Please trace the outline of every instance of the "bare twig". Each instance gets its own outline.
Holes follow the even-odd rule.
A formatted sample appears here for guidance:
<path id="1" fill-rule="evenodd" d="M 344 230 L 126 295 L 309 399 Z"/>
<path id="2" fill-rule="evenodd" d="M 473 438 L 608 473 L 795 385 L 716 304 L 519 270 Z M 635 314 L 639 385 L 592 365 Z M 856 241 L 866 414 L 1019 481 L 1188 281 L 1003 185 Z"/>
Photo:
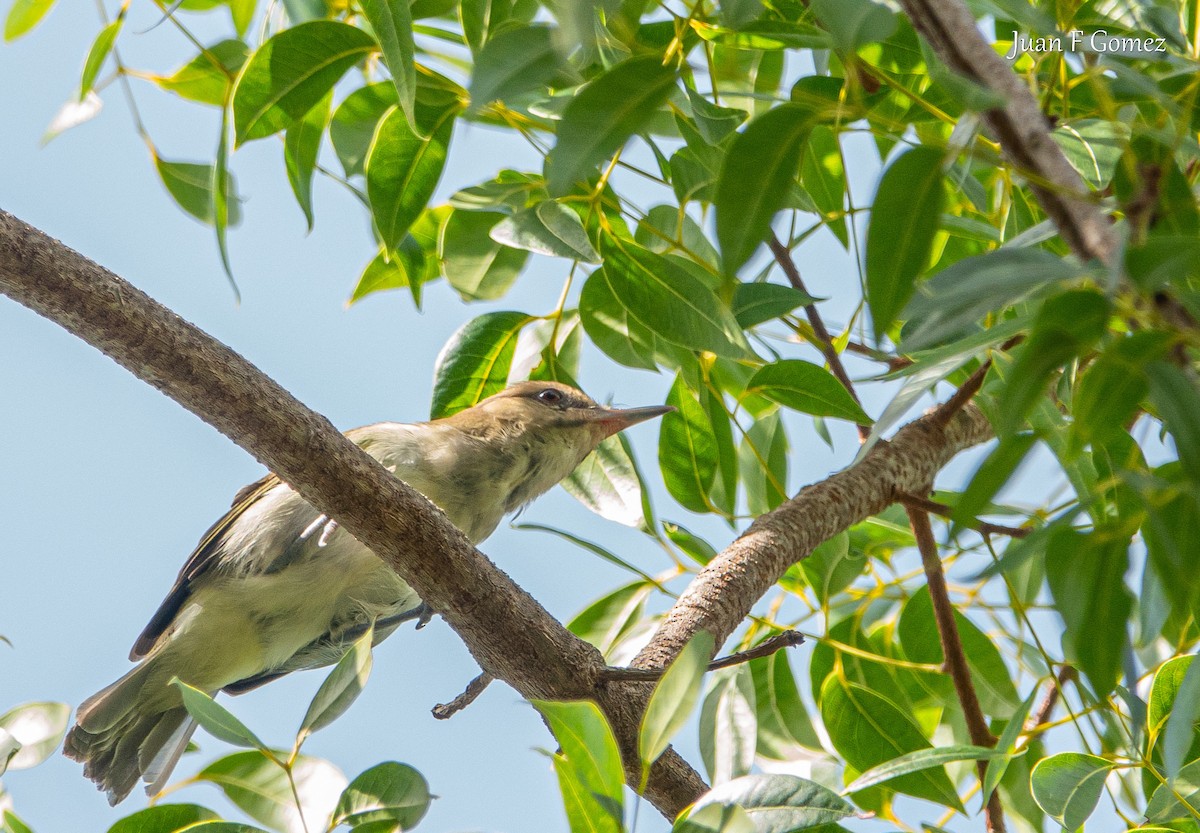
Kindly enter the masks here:
<path id="1" fill-rule="evenodd" d="M 483 672 L 471 681 L 461 693 L 448 703 L 435 705 L 431 711 L 434 717 L 440 720 L 448 719 L 475 701 L 495 678 L 487 672 Z"/>
<path id="2" fill-rule="evenodd" d="M 833 344 L 833 340 L 825 325 L 815 304 L 809 304 L 804 307 L 805 314 L 819 341 L 818 345 L 825 357 L 833 374 L 844 386 L 856 403 L 861 404 L 852 382 L 846 372 L 839 355 Z M 766 241 L 773 255 L 794 288 L 811 297 L 805 286 L 789 250 L 773 232 Z M 860 441 L 864 441 L 870 436 L 870 425 L 857 425 Z"/>
<path id="3" fill-rule="evenodd" d="M 897 496 L 898 501 L 904 504 L 906 508 L 916 509 L 947 518 L 952 516 L 953 508 L 945 504 L 915 495 L 905 493 Z M 1012 527 L 973 519 L 962 524 L 985 535 L 996 534 L 1017 538 L 1024 538 L 1032 532 L 1030 528 Z"/>
<path id="4" fill-rule="evenodd" d="M 782 649 L 800 645 L 805 641 L 803 635 L 796 631 L 788 629 L 749 649 L 708 662 L 706 668 L 709 672 L 733 666 L 771 655 Z M 651 669 L 608 666 L 600 673 L 603 680 L 650 682 L 658 680 L 666 672 L 665 668 Z"/>
<path id="5" fill-rule="evenodd" d="M 1031 739 L 1045 731 L 1041 727 L 1048 722 L 1061 696 L 1064 685 L 1075 678 L 1077 672 L 1071 665 L 1063 665 L 1056 677 L 1049 685 L 1045 695 L 1036 712 L 1028 719 L 1024 728 L 1024 733 Z"/>
<path id="6" fill-rule="evenodd" d="M 953 681 L 972 743 L 978 746 L 993 747 L 996 741 L 987 724 L 974 687 L 949 596 L 938 550 L 927 512 L 906 507 L 926 576 L 946 669 Z M 1006 828 L 998 791 L 993 791 L 986 808 L 985 817 L 987 830 L 993 833 L 1004 833 Z M 978 764 L 980 779 L 985 777 L 987 762 L 980 760 Z"/>

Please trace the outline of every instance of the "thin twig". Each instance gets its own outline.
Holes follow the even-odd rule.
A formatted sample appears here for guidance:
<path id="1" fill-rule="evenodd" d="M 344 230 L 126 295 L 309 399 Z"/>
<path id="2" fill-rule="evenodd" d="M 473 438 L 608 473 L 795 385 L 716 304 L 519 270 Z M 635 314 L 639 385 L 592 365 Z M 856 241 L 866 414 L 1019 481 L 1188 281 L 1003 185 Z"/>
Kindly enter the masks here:
<path id="1" fill-rule="evenodd" d="M 713 671 L 740 664 L 771 655 L 782 649 L 802 644 L 805 640 L 802 634 L 793 630 L 786 630 L 752 648 L 713 660 L 706 665 L 706 670 Z M 600 680 L 627 682 L 656 681 L 665 673 L 666 669 L 645 669 L 608 666 L 600 671 Z"/>
<path id="2" fill-rule="evenodd" d="M 906 493 L 897 494 L 897 500 L 909 508 L 916 509 L 947 518 L 952 518 L 953 508 L 945 504 L 926 498 Z M 1032 532 L 1030 528 L 1018 527 L 1013 527 L 987 522 L 976 519 L 962 522 L 962 524 L 985 535 L 996 534 L 1017 538 L 1024 538 Z"/>
<path id="3" fill-rule="evenodd" d="M 996 739 L 989 729 L 976 693 L 955 619 L 937 546 L 927 512 L 906 507 L 912 529 L 921 555 L 947 671 L 952 678 L 972 743 L 978 746 L 995 747 Z M 992 833 L 1004 833 L 1006 826 L 998 791 L 992 791 L 985 812 L 986 829 Z M 981 760 L 978 764 L 980 779 L 984 779 L 987 763 Z"/>
<path id="4" fill-rule="evenodd" d="M 854 354 L 863 356 L 873 361 L 886 364 L 891 373 L 914 364 L 912 360 L 903 356 L 895 356 L 852 340 L 846 342 L 846 351 Z"/>
<path id="5" fill-rule="evenodd" d="M 1048 721 L 1062 694 L 1063 686 L 1069 681 L 1074 679 L 1076 675 L 1075 669 L 1069 665 L 1063 665 L 1058 674 L 1049 686 L 1043 700 L 1036 711 L 1025 724 L 1024 731 L 1031 741 L 1043 731 L 1040 727 Z"/>
<path id="6" fill-rule="evenodd" d="M 847 390 L 856 403 L 861 404 L 852 382 L 847 374 L 827 329 L 815 304 L 809 304 L 804 307 L 806 316 L 819 342 L 819 346 L 829 365 L 831 371 Z M 766 240 L 775 259 L 782 269 L 793 287 L 811 297 L 806 288 L 789 250 L 773 232 Z M 870 435 L 870 426 L 858 425 L 858 431 L 861 441 L 865 441 Z"/>
<path id="7" fill-rule="evenodd" d="M 981 388 L 988 372 L 992 365 L 992 359 L 988 358 L 947 401 L 938 407 L 934 413 L 934 421 L 939 425 L 944 425 L 973 398 Z M 999 347 L 999 351 L 1006 352 L 1023 340 L 1024 335 L 1018 335 L 1011 338 Z"/>
<path id="8" fill-rule="evenodd" d="M 431 711 L 434 717 L 440 720 L 447 719 L 468 706 L 483 692 L 494 679 L 492 675 L 484 672 L 472 680 L 461 694 L 448 703 L 435 705 Z"/>

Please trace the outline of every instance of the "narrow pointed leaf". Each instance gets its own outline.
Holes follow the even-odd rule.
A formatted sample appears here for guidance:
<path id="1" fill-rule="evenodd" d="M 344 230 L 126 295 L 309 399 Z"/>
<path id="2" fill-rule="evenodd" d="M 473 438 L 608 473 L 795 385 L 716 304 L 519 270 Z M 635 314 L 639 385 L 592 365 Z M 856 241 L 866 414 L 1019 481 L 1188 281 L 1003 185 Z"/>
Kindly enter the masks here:
<path id="1" fill-rule="evenodd" d="M 649 702 L 639 733 L 639 753 L 643 768 L 648 768 L 666 749 L 671 739 L 687 721 L 699 697 L 703 676 L 714 651 L 714 638 L 706 631 L 700 631 L 688 643 L 668 668 L 657 684 Z"/>
<path id="2" fill-rule="evenodd" d="M 416 69 L 414 60 L 415 52 L 412 14 L 408 0 L 361 0 L 362 11 L 375 32 L 382 50 L 382 56 L 398 93 L 399 104 L 411 127 L 415 130 L 421 129 L 415 119 Z"/>
<path id="3" fill-rule="evenodd" d="M 641 130 L 675 87 L 676 75 L 674 68 L 663 66 L 661 58 L 654 54 L 627 59 L 586 85 L 569 103 L 557 128 L 557 139 L 546 160 L 547 186 L 552 196 L 560 196 L 569 192 L 576 182 L 587 178 L 599 164 L 619 150 L 630 137 Z"/>

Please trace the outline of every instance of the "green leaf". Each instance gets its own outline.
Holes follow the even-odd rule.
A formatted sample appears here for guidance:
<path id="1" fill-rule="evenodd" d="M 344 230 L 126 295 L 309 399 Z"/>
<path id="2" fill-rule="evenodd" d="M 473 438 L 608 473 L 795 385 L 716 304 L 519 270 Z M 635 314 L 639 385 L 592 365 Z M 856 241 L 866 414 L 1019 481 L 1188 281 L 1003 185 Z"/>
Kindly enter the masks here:
<path id="1" fill-rule="evenodd" d="M 635 240 L 650 251 L 660 254 L 677 253 L 693 261 L 707 264 L 715 268 L 719 265 L 719 256 L 699 224 L 676 205 L 658 205 L 651 208 L 643 219 L 639 221 L 635 235 Z"/>
<path id="2" fill-rule="evenodd" d="M 1178 656 L 1168 660 L 1161 665 L 1155 674 L 1148 703 L 1147 720 L 1147 730 L 1151 737 L 1157 739 L 1165 729 L 1167 721 L 1172 713 L 1176 698 L 1194 660 L 1194 656 Z"/>
<path id="3" fill-rule="evenodd" d="M 237 221 L 237 198 L 233 188 L 232 177 L 228 169 L 229 133 L 229 108 L 222 107 L 221 112 L 220 131 L 210 185 L 212 195 L 213 227 L 223 270 L 230 284 L 236 298 L 240 303 L 240 291 L 233 276 L 227 244 L 227 230 L 229 225 Z"/>
<path id="4" fill-rule="evenodd" d="M 312 183 L 322 137 L 329 120 L 332 93 L 329 93 L 300 120 L 286 129 L 284 142 L 285 166 L 292 191 L 306 218 L 308 230 L 312 230 L 314 222 L 312 199 Z"/>
<path id="5" fill-rule="evenodd" d="M 767 283 L 741 283 L 736 286 L 733 304 L 733 312 L 738 323 L 746 329 L 778 318 L 791 312 L 799 307 L 816 303 L 818 299 L 791 287 Z"/>
<path id="6" fill-rule="evenodd" d="M 249 56 L 249 49 L 245 43 L 236 39 L 227 39 L 211 45 L 170 76 L 157 76 L 153 79 L 157 85 L 185 99 L 215 106 L 223 105 L 233 84 L 234 79 Z"/>
<path id="7" fill-rule="evenodd" d="M 619 820 L 613 818 L 610 808 L 605 807 L 598 796 L 590 792 L 584 785 L 574 767 L 562 756 L 554 755 L 552 761 L 559 783 L 560 791 L 563 797 L 570 833 L 621 833 L 623 828 Z"/>
<path id="8" fill-rule="evenodd" d="M 565 490 L 589 509 L 604 518 L 632 527 L 646 528 L 648 511 L 642 479 L 633 460 L 628 440 L 622 435 L 616 435 L 603 441 L 561 484 Z"/>
<path id="9" fill-rule="evenodd" d="M 548 189 L 552 196 L 566 195 L 579 180 L 586 179 L 598 165 L 621 148 L 630 137 L 643 129 L 660 106 L 675 88 L 676 74 L 672 67 L 664 66 L 660 57 L 653 54 L 630 58 L 616 65 L 585 86 L 570 100 L 557 127 L 557 139 L 546 160 L 545 171 Z"/>
<path id="10" fill-rule="evenodd" d="M 189 833 L 266 833 L 261 828 L 237 822 L 217 820 L 215 821 L 204 821 L 186 828 Z"/>
<path id="11" fill-rule="evenodd" d="M 1122 432 L 1150 391 L 1150 384 L 1146 372 L 1146 364 L 1163 356 L 1169 345 L 1170 337 L 1163 332 L 1145 330 L 1133 333 L 1110 344 L 1080 377 L 1073 395 L 1073 431 L 1078 446 L 1108 440 Z"/>
<path id="12" fill-rule="evenodd" d="M 1200 411 L 1200 392 L 1193 381 L 1179 368 L 1165 362 L 1154 362 L 1144 367 L 1150 381 L 1150 397 L 1166 428 L 1172 436 L 1184 472 L 1194 481 L 1200 481 L 1200 422 L 1196 419 Z"/>
<path id="13" fill-rule="evenodd" d="M 331 826 L 347 824 L 357 829 L 362 825 L 385 822 L 395 826 L 383 828 L 389 830 L 410 830 L 418 824 L 428 810 L 431 798 L 426 780 L 417 770 L 405 764 L 394 762 L 385 762 L 373 766 L 356 777 L 343 791 L 338 801 Z"/>
<path id="14" fill-rule="evenodd" d="M 506 216 L 497 212 L 466 211 L 455 209 L 450 214 L 442 228 L 439 244 L 440 255 L 447 280 L 465 302 L 499 299 L 508 291 L 525 265 L 528 256 L 525 252 L 502 245 L 489 236 L 492 228 Z"/>
<path id="15" fill-rule="evenodd" d="M 197 780 L 211 782 L 219 787 L 229 800 L 255 820 L 274 830 L 295 830 L 301 828 L 298 808 L 287 775 L 283 768 L 258 751 L 246 751 L 232 754 L 211 763 L 196 775 Z M 339 770 L 327 761 L 300 755 L 294 763 L 292 771 L 306 821 L 311 828 L 322 829 L 329 818 L 329 797 L 340 792 L 347 782 Z"/>
<path id="16" fill-rule="evenodd" d="M 399 103 L 394 85 L 387 82 L 379 82 L 361 87 L 348 95 L 335 111 L 329 125 L 330 140 L 347 176 L 364 173 L 366 158 L 379 125 L 385 115 Z"/>
<path id="17" fill-rule="evenodd" d="M 814 128 L 807 141 L 801 165 L 801 181 L 805 191 L 812 200 L 830 230 L 846 246 L 848 242 L 848 234 L 843 214 L 845 209 L 846 178 L 841 151 L 836 132 L 830 127 L 819 125 Z"/>
<path id="18" fill-rule="evenodd" d="M 235 746 L 262 749 L 266 748 L 262 741 L 237 718 L 214 700 L 210 695 L 185 683 L 175 677 L 172 682 L 180 691 L 184 706 L 192 718 L 211 735 Z"/>
<path id="19" fill-rule="evenodd" d="M 918 146 L 898 157 L 885 171 L 878 187 L 870 215 L 865 260 L 867 295 L 876 339 L 881 338 L 913 295 L 916 279 L 929 263 L 933 243 L 945 202 L 945 190 L 942 166 L 944 150 Z"/>
<path id="20" fill-rule="evenodd" d="M 504 29 L 486 43 L 476 59 L 469 90 L 471 101 L 470 112 L 477 112 L 494 101 L 508 101 L 525 93 L 543 89 L 558 74 L 561 64 L 560 55 L 553 41 L 553 31 L 546 25 L 538 24 Z"/>
<path id="21" fill-rule="evenodd" d="M 220 817 L 213 811 L 200 805 L 190 804 L 160 804 L 134 813 L 118 821 L 108 829 L 107 833 L 172 833 L 186 829 L 194 829 L 194 825 L 199 822 L 216 820 Z"/>
<path id="22" fill-rule="evenodd" d="M 657 370 L 654 332 L 638 321 L 616 295 L 603 270 L 599 269 L 592 273 L 584 285 L 580 298 L 580 317 L 584 329 L 595 344 L 613 360 L 630 367 L 651 370 Z"/>
<path id="23" fill-rule="evenodd" d="M 1184 767 L 1173 780 L 1154 789 L 1145 810 L 1147 821 L 1164 823 L 1177 820 L 1194 818 L 1194 811 L 1200 801 L 1200 762 L 1195 762 Z"/>
<path id="24" fill-rule="evenodd" d="M 967 659 L 969 672 L 984 712 L 996 716 L 1010 715 L 1020 701 L 1009 671 L 994 640 L 986 634 L 966 616 L 956 610 L 954 617 L 960 640 Z M 914 593 L 905 605 L 896 629 L 907 660 L 933 665 L 943 664 L 945 659 L 937 633 L 937 626 L 928 587 L 923 587 Z"/>
<path id="25" fill-rule="evenodd" d="M 1024 729 L 1025 724 L 1034 701 L 1038 697 L 1039 693 L 1036 687 L 1009 718 L 995 748 L 1004 754 L 988 762 L 982 784 L 983 793 L 981 804 L 986 806 L 993 791 L 999 786 L 1013 759 L 1017 742 Z M 1021 752 L 1028 752 L 1028 748 Z"/>
<path id="26" fill-rule="evenodd" d="M 742 331 L 730 311 L 717 297 L 712 289 L 675 261 L 624 241 L 620 241 L 611 249 L 605 251 L 604 267 L 593 274 L 592 281 L 602 277 L 615 299 L 642 327 L 668 342 L 693 350 L 705 350 L 733 358 L 744 358 L 747 352 Z"/>
<path id="27" fill-rule="evenodd" d="M 1183 765 L 1189 761 L 1189 753 L 1196 739 L 1196 724 L 1200 714 L 1200 665 L 1189 662 L 1186 668 L 1173 670 L 1185 670 L 1175 690 L 1162 734 L 1162 753 L 1163 767 L 1169 779 L 1173 779 L 1180 774 Z M 1158 676 L 1162 675 L 1163 669 L 1159 670 L 1154 685 L 1158 688 Z"/>
<path id="28" fill-rule="evenodd" d="M 851 552 L 849 533 L 842 532 L 826 540 L 816 547 L 810 555 L 799 562 L 799 566 L 818 601 L 823 605 L 827 605 L 834 595 L 842 591 L 866 570 L 868 561 L 861 552 Z"/>
<path id="29" fill-rule="evenodd" d="M 688 86 L 686 90 L 692 109 L 692 114 L 697 129 L 706 142 L 714 146 L 718 145 L 738 128 L 747 118 L 749 114 L 744 110 L 716 105 Z"/>
<path id="30" fill-rule="evenodd" d="M 3 35 L 6 42 L 12 42 L 23 36 L 33 29 L 49 11 L 54 4 L 55 0 L 15 0 L 6 18 Z"/>
<path id="31" fill-rule="evenodd" d="M 726 154 L 720 173 L 715 196 L 717 236 L 726 273 L 732 275 L 751 257 L 770 232 L 772 219 L 783 208 L 798 172 L 803 145 L 816 121 L 816 113 L 807 106 L 788 103 L 774 108 L 751 121 L 744 131 L 735 137 Z"/>
<path id="32" fill-rule="evenodd" d="M 849 794 L 870 788 L 902 776 L 955 762 L 994 759 L 1005 755 L 1002 751 L 984 747 L 964 745 L 924 749 L 905 754 L 874 767 L 863 773 L 844 788 L 843 794 Z"/>
<path id="33" fill-rule="evenodd" d="M 749 664 L 755 687 L 755 700 L 757 731 L 757 754 L 787 761 L 795 756 L 797 746 L 820 750 L 821 744 L 799 694 L 786 651 L 779 651 L 767 657 L 752 660 Z"/>
<path id="34" fill-rule="evenodd" d="M 213 165 L 169 161 L 155 155 L 154 160 L 156 169 L 169 194 L 184 211 L 204 223 L 212 225 L 214 221 L 214 201 L 213 186 L 215 170 Z M 229 223 L 236 224 L 239 219 L 239 202 L 235 196 L 229 203 Z M 226 193 L 232 195 L 236 187 L 228 176 Z"/>
<path id="35" fill-rule="evenodd" d="M 851 767 L 864 772 L 908 753 L 931 748 L 929 742 L 909 714 L 887 699 L 864 687 L 846 681 L 833 674 L 825 682 L 821 690 L 820 703 L 821 714 L 833 745 Z M 944 770 L 936 768 L 899 776 L 889 783 L 889 787 L 899 792 L 932 801 L 964 812 L 960 799 Z"/>
<path id="36" fill-rule="evenodd" d="M 710 510 L 707 496 L 714 482 L 718 462 L 716 440 L 707 413 L 679 375 L 669 392 L 666 404 L 675 406 L 677 410 L 663 416 L 659 436 L 659 462 L 667 489 L 680 504 L 693 511 L 704 513 Z"/>
<path id="37" fill-rule="evenodd" d="M 744 809 L 736 805 L 725 805 L 713 803 L 698 810 L 690 810 L 678 818 L 671 829 L 673 833 L 756 833 L 757 829 L 754 822 Z"/>
<path id="38" fill-rule="evenodd" d="M 801 360 L 781 360 L 761 367 L 751 378 L 747 384 L 747 393 L 756 393 L 794 410 L 814 415 L 841 418 L 860 424 L 868 424 L 872 421 L 855 401 L 845 387 L 830 373 L 820 366 Z"/>
<path id="39" fill-rule="evenodd" d="M 720 784 L 748 774 L 753 764 L 757 743 L 757 725 L 754 681 L 748 667 L 742 665 L 715 673 L 714 682 L 702 704 L 700 716 L 700 751 L 711 783 Z"/>
<path id="40" fill-rule="evenodd" d="M 560 752 L 583 786 L 619 827 L 623 813 L 624 772 L 619 749 L 611 729 L 596 704 L 590 701 L 560 702 L 533 700 L 532 704 L 543 715 L 560 746 Z"/>
<path id="41" fill-rule="evenodd" d="M 30 768 L 43 762 L 51 755 L 62 739 L 67 727 L 71 710 L 67 704 L 52 702 L 31 702 L 14 707 L 0 716 L 0 730 L 10 736 L 19 747 L 10 759 L 0 751 L 0 775 L 6 770 L 17 770 Z"/>
<path id="42" fill-rule="evenodd" d="M 1078 830 L 1094 810 L 1099 800 L 1105 779 L 1112 768 L 1111 762 L 1095 756 L 1074 752 L 1057 753 L 1040 761 L 1032 770 L 1031 785 L 1034 798 L 1044 811 L 1068 830 Z"/>
<path id="43" fill-rule="evenodd" d="M 916 294 L 904 309 L 903 316 L 908 322 L 903 331 L 900 347 L 901 353 L 913 353 L 958 337 L 976 329 L 976 323 L 986 315 L 1011 306 L 1039 292 L 1050 291 L 1060 284 L 1085 275 L 1085 269 L 1070 261 L 1041 249 L 1003 248 L 986 254 L 966 258 L 939 272 L 919 285 Z"/>
<path id="44" fill-rule="evenodd" d="M 1080 289 L 1062 293 L 1047 300 L 1037 315 L 1030 337 L 1019 347 L 1015 360 L 1005 374 L 1005 384 L 999 396 L 1000 410 L 995 427 L 998 435 L 1003 436 L 1018 431 L 1037 401 L 1044 396 L 1051 377 L 1061 366 L 1099 340 L 1106 330 L 1110 306 L 1110 301 L 1096 290 Z"/>
<path id="45" fill-rule="evenodd" d="M 701 391 L 701 402 L 708 416 L 708 422 L 712 429 L 713 438 L 716 444 L 716 476 L 709 494 L 713 505 L 725 515 L 735 514 L 739 473 L 739 465 L 730 416 L 723 395 L 719 392 L 708 387 Z"/>
<path id="46" fill-rule="evenodd" d="M 713 636 L 703 629 L 693 637 L 667 669 L 657 684 L 648 704 L 639 733 L 639 754 L 645 772 L 666 749 L 671 739 L 687 721 L 699 697 L 704 673 L 715 649 Z"/>
<path id="47" fill-rule="evenodd" d="M 747 432 L 738 449 L 739 466 L 746 493 L 747 505 L 751 514 L 757 516 L 772 510 L 791 497 L 787 492 L 788 444 L 786 433 L 777 412 L 772 412 L 756 420 Z"/>
<path id="48" fill-rule="evenodd" d="M 812 0 L 810 7 L 829 33 L 837 50 L 844 53 L 852 53 L 862 46 L 883 41 L 891 35 L 897 26 L 897 14 L 889 8 L 872 0 Z"/>
<path id="49" fill-rule="evenodd" d="M 567 629 L 580 638 L 598 648 L 611 663 L 611 653 L 636 626 L 644 609 L 645 601 L 654 585 L 644 581 L 627 585 L 612 592 L 595 601 L 567 623 Z"/>
<path id="50" fill-rule="evenodd" d="M 1066 626 L 1063 636 L 1064 655 L 1073 660 L 1088 679 L 1099 697 L 1105 697 L 1113 690 L 1120 675 L 1123 652 L 1128 643 L 1127 622 L 1133 608 L 1133 600 L 1123 578 L 1129 563 L 1128 538 L 1105 539 L 1101 532 L 1086 534 L 1067 527 L 1059 527 L 1053 531 L 1046 545 L 1045 561 L 1047 579 L 1058 610 Z"/>
<path id="51" fill-rule="evenodd" d="M 117 18 L 102 29 L 94 41 L 86 58 L 81 77 L 79 97 L 81 103 L 93 89 L 96 77 L 100 69 L 112 50 L 116 39 L 123 27 L 125 16 L 123 11 Z"/>
<path id="52" fill-rule="evenodd" d="M 350 303 L 354 303 L 374 292 L 398 288 L 409 287 L 416 305 L 420 309 L 421 293 L 424 284 L 438 278 L 438 265 L 435 251 L 441 226 L 449 209 L 443 208 L 423 211 L 390 259 L 386 249 L 381 250 L 367 266 L 353 292 Z"/>
<path id="53" fill-rule="evenodd" d="M 236 145 L 271 135 L 301 119 L 329 92 L 348 69 L 376 48 L 375 40 L 362 30 L 344 23 L 326 20 L 316 20 L 282 30 L 260 46 L 251 57 L 237 80 L 232 99 Z"/>
<path id="54" fill-rule="evenodd" d="M 1020 433 L 1003 437 L 994 449 L 979 465 L 957 503 L 952 514 L 955 522 L 960 524 L 969 522 L 986 509 L 993 499 L 1011 478 L 1032 449 L 1037 439 L 1034 433 Z"/>
<path id="55" fill-rule="evenodd" d="M 545 532 L 562 538 L 583 549 L 596 555 L 604 560 L 638 576 L 655 586 L 659 583 L 653 576 L 595 543 L 560 529 L 548 525 L 535 523 L 514 523 L 513 527 L 517 529 Z"/>
<path id="56" fill-rule="evenodd" d="M 374 636 L 373 626 L 350 646 L 315 694 L 302 721 L 297 737 L 301 739 L 330 724 L 346 711 L 361 693 L 369 677 L 372 665 L 372 647 Z"/>
<path id="57" fill-rule="evenodd" d="M 520 312 L 503 311 L 487 313 L 469 321 L 457 330 L 443 348 L 435 362 L 433 399 L 431 409 L 431 419 L 441 418 L 473 406 L 506 386 L 518 334 L 534 317 Z"/>
<path id="58" fill-rule="evenodd" d="M 852 805 L 824 786 L 795 776 L 775 774 L 745 776 L 718 786 L 701 796 L 693 805 L 689 817 L 712 805 L 739 805 L 754 821 L 758 833 L 777 833 L 825 830 L 824 826 L 856 817 L 856 811 Z"/>
<path id="59" fill-rule="evenodd" d="M 444 167 L 456 113 L 456 108 L 438 109 L 417 103 L 416 118 L 426 134 L 422 137 L 412 131 L 403 112 L 397 108 L 384 117 L 378 127 L 366 160 L 367 192 L 376 229 L 385 245 L 391 248 L 397 247 L 432 197 Z"/>
<path id="60" fill-rule="evenodd" d="M 397 91 L 399 105 L 414 132 L 420 132 L 424 127 L 418 123 L 415 112 L 415 100 L 417 83 L 412 14 L 408 0 L 361 0 L 360 8 L 378 39 L 382 52 L 383 61 L 392 77 L 393 83 Z"/>
<path id="61" fill-rule="evenodd" d="M 588 239 L 587 233 L 578 214 L 557 201 L 546 200 L 503 219 L 491 229 L 492 239 L 506 246 L 548 256 L 559 257 L 591 263 L 598 263 L 600 258 Z"/>
<path id="62" fill-rule="evenodd" d="M 1120 120 L 1096 119 L 1084 119 L 1060 124 L 1049 135 L 1057 143 L 1072 166 L 1093 188 L 1104 189 L 1112 178 L 1121 156 L 1128 144 L 1130 135 L 1130 126 Z"/>

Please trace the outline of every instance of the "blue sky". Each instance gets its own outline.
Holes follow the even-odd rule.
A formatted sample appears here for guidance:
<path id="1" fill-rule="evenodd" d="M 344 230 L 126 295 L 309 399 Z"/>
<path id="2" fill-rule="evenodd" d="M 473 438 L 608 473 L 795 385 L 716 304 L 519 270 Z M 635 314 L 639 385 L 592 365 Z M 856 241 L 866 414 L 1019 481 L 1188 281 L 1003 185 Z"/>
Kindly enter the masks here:
<path id="1" fill-rule="evenodd" d="M 428 416 L 433 360 L 450 333 L 475 314 L 497 307 L 543 313 L 553 308 L 569 263 L 536 257 L 513 293 L 498 304 L 465 308 L 443 282 L 429 288 L 422 313 L 401 293 L 378 295 L 348 309 L 344 303 L 373 250 L 367 216 L 339 185 L 317 178 L 315 231 L 308 236 L 283 174 L 280 143 L 266 139 L 236 152 L 232 164 L 245 202 L 243 225 L 230 233 L 230 251 L 244 301 L 236 305 L 221 272 L 211 231 L 180 212 L 162 188 L 116 84 L 105 90 L 102 116 L 39 148 L 38 139 L 62 102 L 74 94 L 83 58 L 100 24 L 90 4 L 61 4 L 32 35 L 0 48 L 0 206 L 114 271 L 236 350 L 343 429 L 380 420 L 416 421 Z M 30 700 L 79 701 L 127 670 L 127 651 L 205 528 L 224 511 L 238 488 L 262 475 L 260 464 L 218 433 L 66 332 L 12 303 L 0 299 L 0 501 L 6 520 L 0 546 L 0 631 L 14 646 L 0 646 L 0 710 Z M 437 619 L 420 634 L 405 628 L 378 649 L 372 683 L 348 714 L 310 740 L 307 749 L 336 763 L 350 777 L 379 760 L 396 759 L 420 768 L 438 796 L 422 830 L 566 831 L 553 771 L 534 747 L 554 747 L 541 722 L 509 687 L 494 684 L 473 707 L 444 723 L 432 719 L 429 708 L 456 695 L 478 670 L 457 637 Z M 482 549 L 564 621 L 627 577 L 615 568 L 556 539 L 502 525 Z M 57 755 L 43 766 L 5 777 L 19 813 L 38 831 L 99 830 L 145 804 L 139 792 L 114 812 L 73 763 Z M 135 81 L 139 109 L 164 158 L 210 162 L 217 130 L 216 115 Z M 553 524 L 598 541 L 649 571 L 668 567 L 660 550 L 641 534 L 595 517 L 558 489 L 535 504 L 521 520 Z M 502 133 L 466 124 L 459 126 L 439 199 L 504 167 L 541 168 L 527 146 Z M 287 746 L 322 673 L 297 674 L 228 703 L 262 738 Z M 663 402 L 670 378 L 623 370 L 590 348 L 584 357 L 583 384 L 594 397 L 631 405 Z M 165 73 L 191 56 L 190 48 L 168 25 L 138 36 L 152 21 L 149 5 L 137 4 L 119 44 L 129 65 Z M 838 427 L 836 455 L 813 437 L 808 420 L 793 420 L 792 489 L 823 477 L 853 457 L 853 431 Z M 719 548 L 733 537 L 727 528 L 680 510 L 666 498 L 655 465 L 657 426 L 647 423 L 631 433 L 662 514 L 706 533 Z M 854 266 L 824 233 L 804 250 L 803 266 L 815 294 L 835 294 Z M 202 754 L 186 758 L 176 774 L 187 774 L 227 749 L 201 733 Z M 191 787 L 174 797 L 228 808 L 212 787 Z M 860 196 L 868 194 L 878 169 L 875 161 L 864 163 L 853 178 Z M 638 828 L 645 833 L 666 829 L 658 815 L 644 807 Z M 680 741 L 681 751 L 698 764 L 694 726 Z M 192 15 L 201 34 L 218 31 Z M 877 414 L 885 402 L 868 400 L 868 410 Z"/>

